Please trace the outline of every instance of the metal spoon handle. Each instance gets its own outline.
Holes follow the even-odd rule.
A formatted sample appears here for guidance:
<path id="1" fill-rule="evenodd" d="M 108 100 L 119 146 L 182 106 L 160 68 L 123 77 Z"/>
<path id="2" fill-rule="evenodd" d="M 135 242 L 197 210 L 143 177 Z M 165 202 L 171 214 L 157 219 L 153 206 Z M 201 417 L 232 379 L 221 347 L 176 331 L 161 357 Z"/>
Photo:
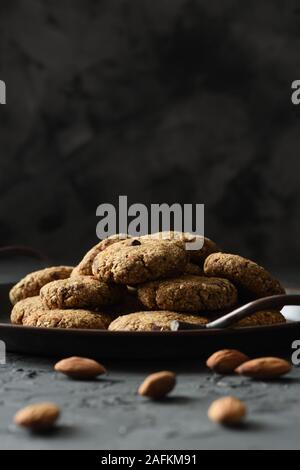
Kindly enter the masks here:
<path id="1" fill-rule="evenodd" d="M 276 309 L 279 310 L 286 305 L 300 305 L 300 294 L 284 294 L 282 295 L 278 295 L 266 297 L 252 301 L 242 306 L 223 316 L 204 325 L 193 324 L 184 322 L 176 321 L 171 322 L 171 329 L 174 331 L 188 329 L 199 329 L 226 328 L 239 321 L 258 312 L 259 311 Z"/>
<path id="2" fill-rule="evenodd" d="M 224 316 L 206 324 L 206 328 L 224 328 L 228 327 L 237 322 L 245 318 L 254 314 L 259 311 L 267 310 L 272 309 L 276 309 L 280 310 L 283 306 L 288 305 L 300 305 L 300 295 L 294 294 L 285 294 L 281 295 L 271 296 L 265 298 L 257 299 L 244 305 L 225 315 Z"/>

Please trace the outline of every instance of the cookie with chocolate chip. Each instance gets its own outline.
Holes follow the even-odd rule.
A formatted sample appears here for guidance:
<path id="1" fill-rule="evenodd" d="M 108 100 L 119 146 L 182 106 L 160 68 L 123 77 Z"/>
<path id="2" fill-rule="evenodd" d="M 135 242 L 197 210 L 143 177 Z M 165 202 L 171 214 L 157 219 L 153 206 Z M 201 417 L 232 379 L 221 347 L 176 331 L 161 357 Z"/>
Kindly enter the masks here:
<path id="1" fill-rule="evenodd" d="M 116 234 L 102 240 L 88 251 L 78 265 L 74 269 L 71 276 L 73 277 L 80 276 L 88 276 L 92 275 L 92 265 L 94 260 L 97 255 L 111 245 L 117 243 L 122 240 L 132 238 L 126 234 Z"/>
<path id="2" fill-rule="evenodd" d="M 16 284 L 10 291 L 9 296 L 12 304 L 14 305 L 19 301 L 28 297 L 33 297 L 39 295 L 40 290 L 43 286 L 52 281 L 56 280 L 69 278 L 72 272 L 73 267 L 65 266 L 55 266 L 36 271 L 31 273 L 27 275 Z"/>
<path id="3" fill-rule="evenodd" d="M 184 243 L 189 255 L 191 262 L 202 267 L 205 260 L 211 253 L 217 252 L 221 251 L 215 242 L 208 238 L 200 235 L 194 234 L 188 232 L 172 231 L 164 231 L 146 235 L 140 238 L 163 240 L 178 240 Z M 192 243 L 196 243 L 200 245 L 200 248 L 192 249 Z"/>
<path id="4" fill-rule="evenodd" d="M 105 250 L 99 253 L 96 257 L 93 264 L 93 273 L 96 278 L 105 282 L 130 285 L 135 285 L 147 281 L 162 278 L 171 277 L 184 272 L 188 259 L 183 242 L 177 241 L 151 240 L 138 238 L 134 238 L 130 240 L 125 240 L 110 246 Z"/>
<path id="5" fill-rule="evenodd" d="M 79 277 L 73 277 L 68 279 L 55 281 L 49 283 L 42 288 L 40 292 L 41 301 L 45 308 L 51 309 L 90 308 L 92 309 L 109 305 L 116 303 L 120 300 L 123 292 L 122 286 L 112 285 L 98 280 L 91 276 L 83 276 Z"/>

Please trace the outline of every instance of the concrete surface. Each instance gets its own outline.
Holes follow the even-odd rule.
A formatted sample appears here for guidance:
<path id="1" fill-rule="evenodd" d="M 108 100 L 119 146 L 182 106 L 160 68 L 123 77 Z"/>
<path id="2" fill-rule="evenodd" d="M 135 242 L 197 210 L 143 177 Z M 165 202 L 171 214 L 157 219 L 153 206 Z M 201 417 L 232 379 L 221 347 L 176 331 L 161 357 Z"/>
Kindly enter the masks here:
<path id="1" fill-rule="evenodd" d="M 95 381 L 84 382 L 71 380 L 53 371 L 53 360 L 8 355 L 6 365 L 0 366 L 0 449 L 192 449 L 299 449 L 300 401 L 300 369 L 295 368 L 288 378 L 270 383 L 256 382 L 238 377 L 220 377 L 206 371 L 197 363 L 162 363 L 105 363 L 110 374 Z M 54 401 L 61 406 L 62 415 L 56 430 L 48 435 L 33 435 L 12 425 L 12 417 L 18 409 L 28 404 L 46 400 Z M 245 426 L 238 429 L 226 429 L 209 422 L 206 415 L 207 409 L 212 400 L 228 394 L 244 399 L 250 410 Z M 136 395 L 136 389 L 147 373 L 166 368 L 178 372 L 178 385 L 167 400 L 159 402 L 152 402 Z"/>

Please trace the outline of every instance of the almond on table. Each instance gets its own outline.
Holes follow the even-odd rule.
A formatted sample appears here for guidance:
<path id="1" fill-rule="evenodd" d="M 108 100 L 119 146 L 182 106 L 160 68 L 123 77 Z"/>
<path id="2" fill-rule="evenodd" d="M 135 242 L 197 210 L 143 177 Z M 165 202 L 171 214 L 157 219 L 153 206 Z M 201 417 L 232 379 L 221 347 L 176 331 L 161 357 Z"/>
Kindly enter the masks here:
<path id="1" fill-rule="evenodd" d="M 240 365 L 236 370 L 238 374 L 242 375 L 256 379 L 272 379 L 277 378 L 286 374 L 292 369 L 292 365 L 286 360 L 274 357 L 263 357 L 248 361 Z"/>
<path id="2" fill-rule="evenodd" d="M 247 409 L 245 404 L 237 398 L 230 396 L 219 399 L 213 402 L 210 406 L 208 412 L 208 416 L 211 421 L 222 424 L 227 425 L 235 425 L 240 423 L 245 417 L 247 413 Z"/>
<path id="3" fill-rule="evenodd" d="M 80 357 L 73 356 L 65 359 L 63 359 L 56 363 L 54 367 L 55 371 L 60 372 L 72 378 L 83 379 L 91 379 L 103 374 L 107 372 L 104 366 L 98 362 L 92 359 Z"/>
<path id="4" fill-rule="evenodd" d="M 55 404 L 50 402 L 43 402 L 41 403 L 33 404 L 19 410 L 16 414 L 14 418 L 14 422 L 18 425 L 32 430 L 41 430 L 46 429 L 52 427 L 60 415 L 60 411 L 59 407 Z"/>
<path id="5" fill-rule="evenodd" d="M 162 371 L 160 372 L 154 373 L 148 376 L 139 387 L 138 394 L 143 396 L 147 396 L 153 399 L 159 399 L 164 397 L 174 389 L 176 382 L 176 377 L 175 373 L 168 371 Z"/>
<path id="6" fill-rule="evenodd" d="M 216 372 L 220 374 L 230 374 L 234 372 L 236 368 L 245 362 L 249 361 L 249 357 L 243 353 L 237 350 L 225 349 L 216 352 L 209 357 L 206 363 L 207 367 Z"/>

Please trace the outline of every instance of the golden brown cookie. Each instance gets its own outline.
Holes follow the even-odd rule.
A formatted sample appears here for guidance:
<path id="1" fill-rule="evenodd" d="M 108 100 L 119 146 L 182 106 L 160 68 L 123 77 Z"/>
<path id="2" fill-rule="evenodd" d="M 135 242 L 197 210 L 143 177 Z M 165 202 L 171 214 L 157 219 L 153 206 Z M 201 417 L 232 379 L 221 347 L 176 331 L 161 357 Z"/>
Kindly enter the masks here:
<path id="1" fill-rule="evenodd" d="M 11 315 L 11 323 L 27 326 L 67 328 L 106 329 L 113 318 L 110 314 L 101 312 L 95 312 L 88 310 L 77 309 L 63 310 L 58 309 L 50 310 L 44 308 L 39 297 L 33 297 L 31 298 L 23 299 L 13 307 Z"/>
<path id="2" fill-rule="evenodd" d="M 55 266 L 36 271 L 31 273 L 27 275 L 16 284 L 10 291 L 9 295 L 12 305 L 16 304 L 20 300 L 24 299 L 28 297 L 33 297 L 39 295 L 40 289 L 46 284 L 54 280 L 63 279 L 70 277 L 73 268 L 68 266 Z"/>
<path id="3" fill-rule="evenodd" d="M 110 324 L 108 329 L 111 331 L 170 331 L 170 322 L 174 320 L 181 321 L 203 325 L 203 324 L 207 323 L 207 319 L 199 316 L 169 311 L 144 311 L 121 316 L 117 318 Z"/>
<path id="4" fill-rule="evenodd" d="M 218 276 L 229 280 L 251 296 L 257 298 L 280 294 L 284 294 L 285 292 L 279 281 L 275 279 L 262 267 L 250 260 L 234 254 L 214 253 L 207 258 L 204 265 L 204 271 L 207 276 Z"/>
<path id="5" fill-rule="evenodd" d="M 206 237 L 201 236 L 192 234 L 188 232 L 172 231 L 164 231 L 146 235 L 140 238 L 156 239 L 161 240 L 177 240 L 181 241 L 185 243 L 190 242 L 197 240 L 203 243 L 202 248 L 195 250 L 188 250 L 189 257 L 192 262 L 202 267 L 205 260 L 211 253 L 217 252 L 221 251 L 215 242 Z"/>
<path id="6" fill-rule="evenodd" d="M 286 322 L 285 317 L 278 311 L 273 310 L 269 311 L 261 311 L 251 316 L 245 318 L 239 321 L 236 325 L 237 326 L 243 327 L 252 326 L 264 326 L 287 323 Z"/>
<path id="7" fill-rule="evenodd" d="M 195 312 L 207 310 L 217 310 L 229 307 L 233 307 L 237 302 L 237 291 L 234 285 L 229 281 L 225 279 L 188 275 L 166 280 L 148 282 L 138 287 L 138 296 L 141 302 L 148 308 L 152 310 L 168 310 L 180 312 Z"/>
<path id="8" fill-rule="evenodd" d="M 147 281 L 176 275 L 183 272 L 187 263 L 187 255 L 182 242 L 176 241 L 166 241 L 142 239 L 141 238 L 122 241 L 116 244 L 110 246 L 104 251 L 98 254 L 95 259 L 93 265 L 93 273 L 95 277 L 106 282 L 113 282 L 119 284 L 135 285 Z"/>
<path id="9" fill-rule="evenodd" d="M 26 317 L 31 316 L 38 316 L 45 311 L 44 310 L 41 300 L 39 296 L 29 297 L 25 299 L 21 300 L 14 305 L 11 314 L 11 323 L 16 324 L 22 324 Z"/>
<path id="10" fill-rule="evenodd" d="M 77 276 L 88 276 L 92 275 L 92 265 L 95 258 L 99 253 L 103 251 L 109 246 L 122 240 L 132 238 L 128 235 L 124 234 L 116 234 L 111 236 L 106 239 L 102 240 L 88 251 L 78 265 L 74 269 L 70 277 Z"/>
<path id="11" fill-rule="evenodd" d="M 56 309 L 58 310 L 46 310 L 39 315 L 34 314 L 24 317 L 23 322 L 23 326 L 29 326 L 53 328 L 64 328 L 97 329 L 107 329 L 107 328 L 113 318 L 107 313 L 93 312 L 88 310 L 78 309 L 62 310 Z"/>
<path id="12" fill-rule="evenodd" d="M 189 323 L 203 325 L 212 319 L 207 317 L 205 312 L 203 316 L 167 311 L 143 311 L 121 316 L 120 316 L 110 323 L 108 330 L 113 331 L 170 331 L 170 323 L 175 320 Z M 279 311 L 261 311 L 236 323 L 233 327 L 264 326 L 280 324 L 285 323 L 285 319 Z"/>
<path id="13" fill-rule="evenodd" d="M 120 300 L 123 290 L 121 286 L 113 285 L 98 280 L 91 276 L 82 276 L 80 277 L 73 277 L 68 279 L 55 281 L 49 283 L 42 288 L 40 292 L 40 296 L 44 307 L 49 309 L 90 308 L 92 309 L 116 303 Z"/>

